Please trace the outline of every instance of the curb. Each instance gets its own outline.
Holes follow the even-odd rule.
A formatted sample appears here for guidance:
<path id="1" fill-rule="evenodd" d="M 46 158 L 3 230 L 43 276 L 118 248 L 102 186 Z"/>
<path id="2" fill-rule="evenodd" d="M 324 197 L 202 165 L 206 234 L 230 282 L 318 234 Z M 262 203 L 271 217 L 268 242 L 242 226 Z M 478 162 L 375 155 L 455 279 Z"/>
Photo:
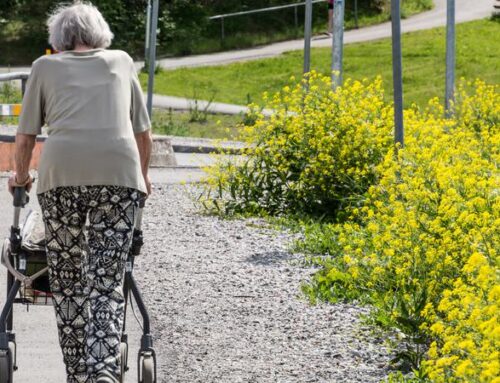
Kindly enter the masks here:
<path id="1" fill-rule="evenodd" d="M 244 149 L 245 148 L 240 148 L 217 146 L 198 146 L 192 145 L 172 144 L 173 149 L 174 153 L 203 154 L 221 154 L 241 155 Z"/>
<path id="2" fill-rule="evenodd" d="M 178 168 L 190 169 L 206 167 L 208 165 L 196 166 L 178 164 L 175 154 L 199 154 L 203 155 L 212 154 L 242 155 L 245 145 L 241 142 L 221 142 L 217 140 L 188 137 L 165 136 L 153 135 L 153 146 L 151 158 L 151 168 Z M 13 128 L 11 134 L 0 134 L 0 171 L 8 171 L 14 169 L 15 137 Z M 31 169 L 37 169 L 43 146 L 47 137 L 46 135 L 37 136 L 32 160 L 30 166 Z"/>
<path id="3" fill-rule="evenodd" d="M 152 140 L 161 142 L 167 140 L 171 141 L 174 153 L 213 154 L 224 153 L 228 154 L 237 155 L 241 155 L 245 147 L 243 143 L 239 142 L 227 142 L 219 143 L 214 140 L 187 137 L 165 136 L 159 136 L 155 135 Z M 15 143 L 15 135 L 10 135 L 0 134 L 0 142 L 5 143 Z M 37 136 L 36 141 L 39 142 L 44 142 L 47 137 L 45 136 Z"/>

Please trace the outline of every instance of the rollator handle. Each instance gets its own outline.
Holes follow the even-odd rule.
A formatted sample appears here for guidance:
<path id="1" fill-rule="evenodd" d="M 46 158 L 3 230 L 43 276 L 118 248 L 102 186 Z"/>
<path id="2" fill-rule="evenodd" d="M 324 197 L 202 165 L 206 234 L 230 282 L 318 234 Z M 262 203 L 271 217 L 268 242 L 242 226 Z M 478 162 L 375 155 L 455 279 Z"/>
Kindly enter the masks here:
<path id="1" fill-rule="evenodd" d="M 29 197 L 26 192 L 26 188 L 24 187 L 14 187 L 14 195 L 13 206 L 17 208 L 24 208 L 27 203 L 28 205 L 29 199 Z"/>

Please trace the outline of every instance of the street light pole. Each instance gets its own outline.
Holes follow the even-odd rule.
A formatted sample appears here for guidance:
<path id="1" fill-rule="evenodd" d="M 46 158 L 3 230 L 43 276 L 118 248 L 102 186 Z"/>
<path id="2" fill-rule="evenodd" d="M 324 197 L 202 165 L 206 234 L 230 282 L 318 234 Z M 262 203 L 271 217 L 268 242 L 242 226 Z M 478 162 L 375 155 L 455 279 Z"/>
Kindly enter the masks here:
<path id="1" fill-rule="evenodd" d="M 144 55 L 145 59 L 144 68 L 146 69 L 148 68 L 148 64 L 149 50 L 150 45 L 151 23 L 151 0 L 148 0 L 148 3 L 146 13 L 146 23 L 145 44 L 145 50 Z"/>
<path id="2" fill-rule="evenodd" d="M 446 79 L 445 102 L 445 109 L 447 117 L 450 117 L 452 113 L 452 106 L 454 99 L 455 75 L 456 58 L 455 43 L 455 0 L 447 0 L 447 23 L 446 46 Z"/>
<path id="3" fill-rule="evenodd" d="M 149 41 L 150 43 L 149 51 L 148 86 L 147 103 L 147 107 L 148 113 L 150 118 L 152 118 L 152 103 L 154 84 L 154 79 L 156 60 L 156 52 L 157 30 L 158 23 L 159 5 L 159 0 L 153 0 L 152 16 L 151 21 L 151 27 L 150 31 L 151 33 Z"/>
<path id="4" fill-rule="evenodd" d="M 393 72 L 394 104 L 395 137 L 395 143 L 399 143 L 401 148 L 404 146 L 404 136 L 403 113 L 403 94 L 402 71 L 402 60 L 401 37 L 401 19 L 400 0 L 391 0 L 391 12 L 392 34 L 392 50 Z"/>
<path id="5" fill-rule="evenodd" d="M 304 38 L 304 60 L 303 73 L 305 74 L 310 72 L 311 68 L 311 49 L 312 27 L 312 11 L 313 5 L 312 0 L 306 0 L 305 11 L 305 15 Z"/>
<path id="6" fill-rule="evenodd" d="M 334 3 L 333 28 L 332 47 L 332 83 L 333 89 L 335 89 L 342 84 L 343 70 L 343 46 L 344 24 L 344 7 L 345 5 L 344 0 L 335 0 Z"/>

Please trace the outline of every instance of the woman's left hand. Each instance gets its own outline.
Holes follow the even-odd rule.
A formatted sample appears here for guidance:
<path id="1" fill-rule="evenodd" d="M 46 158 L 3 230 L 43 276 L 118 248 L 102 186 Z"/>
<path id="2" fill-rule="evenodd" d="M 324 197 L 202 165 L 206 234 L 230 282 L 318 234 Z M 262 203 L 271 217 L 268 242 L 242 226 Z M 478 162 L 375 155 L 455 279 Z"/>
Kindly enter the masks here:
<path id="1" fill-rule="evenodd" d="M 147 196 L 149 197 L 151 195 L 152 191 L 152 183 L 150 178 L 149 175 L 145 175 L 144 178 L 147 190 Z"/>
<path id="2" fill-rule="evenodd" d="M 8 187 L 9 191 L 13 196 L 14 192 L 14 188 L 17 187 L 24 187 L 28 193 L 31 190 L 33 181 L 33 177 L 29 174 L 21 180 L 18 179 L 16 173 L 13 173 L 9 178 L 8 183 Z"/>

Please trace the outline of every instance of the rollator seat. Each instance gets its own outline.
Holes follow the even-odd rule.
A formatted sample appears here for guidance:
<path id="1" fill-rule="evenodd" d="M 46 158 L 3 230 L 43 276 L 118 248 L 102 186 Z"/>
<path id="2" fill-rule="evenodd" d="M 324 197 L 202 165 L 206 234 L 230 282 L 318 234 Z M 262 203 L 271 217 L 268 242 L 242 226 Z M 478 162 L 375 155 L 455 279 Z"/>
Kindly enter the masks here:
<path id="1" fill-rule="evenodd" d="M 36 211 L 32 210 L 27 215 L 21 229 L 22 241 L 22 249 L 23 249 L 29 252 L 37 251 L 41 251 L 45 252 L 45 247 L 46 243 L 45 238 L 45 229 L 43 221 L 41 214 Z"/>

